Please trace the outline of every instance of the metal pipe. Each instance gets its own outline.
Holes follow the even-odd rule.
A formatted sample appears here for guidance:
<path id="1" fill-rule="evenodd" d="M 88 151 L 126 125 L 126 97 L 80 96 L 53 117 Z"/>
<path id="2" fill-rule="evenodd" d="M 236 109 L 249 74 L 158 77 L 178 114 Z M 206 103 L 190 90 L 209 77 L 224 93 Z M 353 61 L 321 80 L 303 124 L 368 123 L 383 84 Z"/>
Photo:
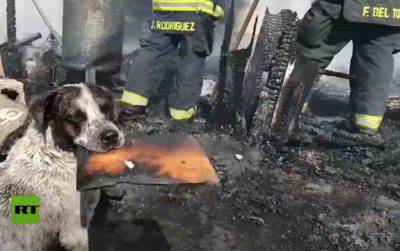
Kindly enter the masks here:
<path id="1" fill-rule="evenodd" d="M 7 42 L 0 44 L 0 53 L 1 51 L 10 50 L 17 50 L 25 46 L 29 45 L 33 42 L 43 37 L 42 36 L 40 33 L 35 33 L 35 34 L 28 37 L 18 42 L 14 43 L 9 43 Z"/>
<path id="2" fill-rule="evenodd" d="M 20 41 L 12 45 L 9 46 L 14 49 L 19 49 L 25 46 L 29 45 L 33 42 L 37 40 L 42 38 L 42 35 L 39 33 L 35 33 L 35 34 Z"/>
<path id="3" fill-rule="evenodd" d="M 126 0 L 64 0 L 63 30 L 62 43 L 63 48 L 62 52 L 63 64 L 66 69 L 77 71 L 84 71 L 88 68 L 95 67 L 98 73 L 105 72 L 115 72 L 119 71 L 122 56 L 124 13 Z M 111 70 L 109 66 L 115 66 Z"/>
<path id="4" fill-rule="evenodd" d="M 36 0 L 32 0 L 33 3 L 35 7 L 41 16 L 45 23 L 48 27 L 52 34 L 53 34 L 59 45 L 61 47 L 62 44 L 61 39 L 57 32 L 52 25 Z"/>
<path id="5" fill-rule="evenodd" d="M 88 84 L 96 84 L 96 69 L 94 68 L 87 68 L 85 71 L 85 83 Z"/>
<path id="6" fill-rule="evenodd" d="M 336 77 L 346 79 L 351 79 L 351 75 L 346 73 L 338 72 L 330 70 L 324 70 L 320 72 L 322 73 L 321 74 L 328 76 Z"/>

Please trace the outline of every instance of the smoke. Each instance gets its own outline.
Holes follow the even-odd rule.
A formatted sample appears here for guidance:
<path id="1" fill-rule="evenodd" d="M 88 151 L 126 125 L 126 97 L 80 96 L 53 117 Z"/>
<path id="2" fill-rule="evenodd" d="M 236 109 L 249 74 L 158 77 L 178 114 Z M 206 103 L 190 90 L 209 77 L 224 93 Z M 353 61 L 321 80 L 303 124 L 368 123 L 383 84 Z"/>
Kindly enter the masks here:
<path id="1" fill-rule="evenodd" d="M 50 32 L 46 25 L 35 8 L 31 0 L 16 0 L 17 33 L 17 38 L 22 39 L 29 35 L 40 32 L 44 38 L 34 44 L 40 45 L 48 35 Z M 47 17 L 57 32 L 61 34 L 62 32 L 62 18 L 63 0 L 37 0 Z M 6 41 L 7 37 L 6 28 L 6 0 L 0 0 L 0 41 L 2 42 Z"/>

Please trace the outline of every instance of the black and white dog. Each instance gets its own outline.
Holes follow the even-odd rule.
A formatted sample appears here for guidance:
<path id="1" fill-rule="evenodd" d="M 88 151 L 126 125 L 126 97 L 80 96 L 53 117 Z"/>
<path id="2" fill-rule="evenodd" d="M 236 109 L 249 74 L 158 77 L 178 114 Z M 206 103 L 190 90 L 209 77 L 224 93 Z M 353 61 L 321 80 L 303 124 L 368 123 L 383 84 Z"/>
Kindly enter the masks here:
<path id="1" fill-rule="evenodd" d="M 88 237 L 86 229 L 81 227 L 80 206 L 79 193 L 76 189 L 76 178 L 77 160 L 73 152 L 78 145 L 94 152 L 105 152 L 122 146 L 125 140 L 123 134 L 112 121 L 114 120 L 114 104 L 111 93 L 103 87 L 80 84 L 62 86 L 48 96 L 33 103 L 29 110 L 33 119 L 23 137 L 19 139 L 11 149 L 6 160 L 0 164 L 0 251 L 44 250 L 55 241 L 68 250 L 88 250 Z M 10 219 L 11 209 L 11 199 L 12 195 L 35 195 L 40 197 L 40 224 L 12 224 Z"/>

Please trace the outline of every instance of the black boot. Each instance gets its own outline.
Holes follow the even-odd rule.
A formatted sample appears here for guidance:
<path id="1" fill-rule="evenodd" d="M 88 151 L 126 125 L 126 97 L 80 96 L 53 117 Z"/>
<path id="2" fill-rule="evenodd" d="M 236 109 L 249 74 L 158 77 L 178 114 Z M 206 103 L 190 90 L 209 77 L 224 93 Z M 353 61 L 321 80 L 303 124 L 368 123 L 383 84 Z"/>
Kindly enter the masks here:
<path id="1" fill-rule="evenodd" d="M 122 103 L 121 106 L 120 111 L 118 115 L 118 121 L 121 125 L 122 124 L 128 121 L 134 120 L 142 115 L 144 115 L 146 112 L 146 107 L 144 106 L 134 106 L 126 103 Z"/>
<path id="2" fill-rule="evenodd" d="M 354 113 L 352 113 L 349 120 L 350 124 L 350 132 L 355 133 L 365 134 L 367 135 L 374 136 L 378 134 L 379 130 L 379 128 L 375 129 L 373 129 L 365 127 L 358 125 L 357 125 L 356 121 L 356 117 Z"/>

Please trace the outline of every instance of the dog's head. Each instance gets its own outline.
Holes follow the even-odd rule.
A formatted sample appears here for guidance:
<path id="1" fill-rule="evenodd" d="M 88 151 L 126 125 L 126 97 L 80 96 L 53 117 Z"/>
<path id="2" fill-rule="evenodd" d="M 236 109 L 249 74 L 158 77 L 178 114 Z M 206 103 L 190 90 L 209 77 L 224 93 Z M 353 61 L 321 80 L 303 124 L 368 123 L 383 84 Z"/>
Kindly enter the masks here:
<path id="1" fill-rule="evenodd" d="M 45 134 L 50 133 L 56 146 L 65 151 L 74 151 L 77 146 L 81 146 L 90 151 L 97 152 L 105 152 L 122 146 L 125 140 L 123 134 L 113 122 L 115 117 L 114 110 L 114 104 L 111 92 L 103 87 L 91 85 L 79 84 L 74 84 L 61 87 L 45 97 L 34 101 L 30 107 L 30 113 L 39 129 Z"/>

